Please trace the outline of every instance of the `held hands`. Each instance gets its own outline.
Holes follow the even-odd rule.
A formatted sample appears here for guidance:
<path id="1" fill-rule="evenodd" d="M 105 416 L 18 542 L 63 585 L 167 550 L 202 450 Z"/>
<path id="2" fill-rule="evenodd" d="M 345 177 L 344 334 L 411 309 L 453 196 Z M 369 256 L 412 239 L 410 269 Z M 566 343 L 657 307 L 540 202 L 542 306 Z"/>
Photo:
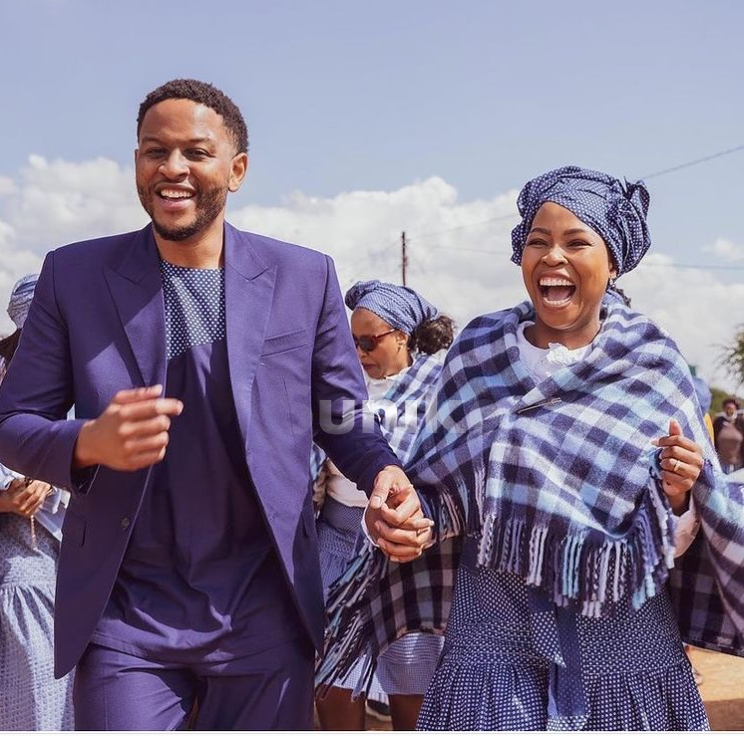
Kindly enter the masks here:
<path id="1" fill-rule="evenodd" d="M 398 466 L 387 466 L 376 476 L 375 483 L 365 515 L 365 520 L 368 531 L 380 548 L 392 561 L 400 563 L 408 562 L 420 556 L 431 538 L 432 521 L 424 517 L 417 494 L 403 471 Z"/>
<path id="2" fill-rule="evenodd" d="M 74 452 L 73 468 L 78 469 L 99 464 L 104 465 L 115 470 L 132 471 L 147 467 L 158 462 L 164 458 L 169 439 L 170 417 L 180 415 L 183 409 L 183 403 L 177 399 L 161 398 L 162 386 L 156 386 L 118 391 L 107 408 L 98 418 L 86 422 L 79 433 Z"/>
<path id="3" fill-rule="evenodd" d="M 14 513 L 25 518 L 33 518 L 40 509 L 46 498 L 52 491 L 52 486 L 42 481 L 26 479 L 17 479 L 12 481 L 6 490 L 0 492 L 0 513 Z"/>
<path id="4" fill-rule="evenodd" d="M 669 435 L 661 438 L 654 443 L 663 450 L 660 455 L 662 471 L 661 476 L 663 489 L 675 514 L 682 514 L 688 507 L 687 493 L 692 488 L 702 469 L 704 460 L 702 450 L 699 445 L 684 436 L 680 424 L 675 420 L 670 420 L 669 429 Z"/>

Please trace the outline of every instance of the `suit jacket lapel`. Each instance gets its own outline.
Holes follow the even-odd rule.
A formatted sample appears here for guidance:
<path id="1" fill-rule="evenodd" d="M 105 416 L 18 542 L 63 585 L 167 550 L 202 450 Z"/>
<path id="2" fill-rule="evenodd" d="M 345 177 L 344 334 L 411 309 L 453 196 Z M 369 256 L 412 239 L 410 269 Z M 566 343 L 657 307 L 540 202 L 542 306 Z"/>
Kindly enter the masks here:
<path id="1" fill-rule="evenodd" d="M 242 233 L 226 223 L 225 228 L 225 290 L 227 345 L 229 368 L 233 397 L 244 446 L 247 446 L 251 409 L 251 397 L 253 384 L 261 353 L 271 308 L 276 271 L 265 264 L 246 233 Z"/>
<path id="2" fill-rule="evenodd" d="M 124 256 L 118 267 L 104 269 L 104 275 L 145 386 L 157 384 L 165 385 L 166 371 L 166 353 L 164 303 L 159 258 L 150 225 L 136 234 L 129 250 Z"/>

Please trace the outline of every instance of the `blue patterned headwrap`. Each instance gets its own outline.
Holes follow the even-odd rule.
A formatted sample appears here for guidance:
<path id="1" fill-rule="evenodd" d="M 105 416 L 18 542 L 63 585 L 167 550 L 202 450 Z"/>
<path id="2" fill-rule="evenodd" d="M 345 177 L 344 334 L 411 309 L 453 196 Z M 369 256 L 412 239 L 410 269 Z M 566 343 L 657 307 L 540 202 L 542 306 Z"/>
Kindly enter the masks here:
<path id="1" fill-rule="evenodd" d="M 363 308 L 371 311 L 393 327 L 409 335 L 424 322 L 434 319 L 439 315 L 438 309 L 410 288 L 374 280 L 356 282 L 345 294 L 345 303 L 350 309 Z"/>
<path id="2" fill-rule="evenodd" d="M 619 275 L 632 270 L 640 261 L 650 246 L 650 239 L 646 219 L 650 198 L 649 193 L 641 181 L 623 184 L 619 180 L 604 173 L 575 166 L 566 166 L 545 173 L 528 182 L 523 188 L 517 202 L 522 221 L 512 230 L 513 262 L 520 264 L 523 250 L 534 218 L 541 205 L 549 201 L 569 209 L 577 217 L 602 237 L 611 254 Z"/>
<path id="3" fill-rule="evenodd" d="M 10 317 L 18 329 L 22 328 L 25 322 L 39 277 L 38 273 L 25 276 L 17 281 L 12 290 L 7 311 Z"/>

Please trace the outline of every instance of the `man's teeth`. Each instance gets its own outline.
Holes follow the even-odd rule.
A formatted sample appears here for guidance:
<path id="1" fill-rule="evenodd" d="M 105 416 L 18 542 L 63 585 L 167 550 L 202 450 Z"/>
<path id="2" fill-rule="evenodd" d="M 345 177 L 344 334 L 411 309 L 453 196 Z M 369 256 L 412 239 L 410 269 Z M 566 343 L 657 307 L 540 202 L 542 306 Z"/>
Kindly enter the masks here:
<path id="1" fill-rule="evenodd" d="M 160 196 L 171 199 L 179 199 L 188 198 L 192 197 L 192 193 L 184 191 L 178 190 L 161 190 Z"/>

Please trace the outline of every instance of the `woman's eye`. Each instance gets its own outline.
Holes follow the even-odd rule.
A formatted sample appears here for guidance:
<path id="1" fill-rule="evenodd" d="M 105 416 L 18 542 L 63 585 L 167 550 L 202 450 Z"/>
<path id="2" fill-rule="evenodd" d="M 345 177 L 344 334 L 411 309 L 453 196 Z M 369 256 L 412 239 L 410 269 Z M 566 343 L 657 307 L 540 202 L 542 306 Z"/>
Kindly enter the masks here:
<path id="1" fill-rule="evenodd" d="M 528 246 L 535 247 L 542 247 L 546 245 L 545 241 L 538 239 L 530 239 L 532 240 L 527 241 L 526 245 Z"/>

